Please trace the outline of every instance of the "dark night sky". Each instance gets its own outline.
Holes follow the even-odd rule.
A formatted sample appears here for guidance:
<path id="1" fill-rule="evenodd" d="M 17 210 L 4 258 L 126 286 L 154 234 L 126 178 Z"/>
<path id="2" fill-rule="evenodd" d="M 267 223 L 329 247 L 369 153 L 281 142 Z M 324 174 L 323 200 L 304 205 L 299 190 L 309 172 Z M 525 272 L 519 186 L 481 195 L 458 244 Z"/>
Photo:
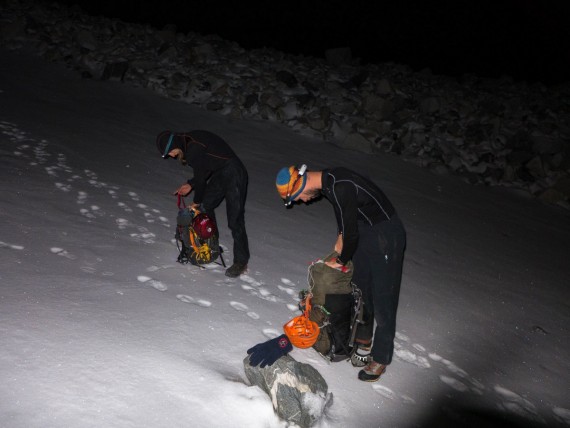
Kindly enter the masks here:
<path id="1" fill-rule="evenodd" d="M 203 34 L 216 34 L 226 39 L 236 41 L 244 48 L 271 47 L 292 54 L 302 54 L 322 57 L 325 49 L 350 45 L 354 57 L 360 58 L 362 63 L 391 61 L 409 65 L 416 71 L 429 67 L 435 73 L 457 76 L 471 72 L 481 76 L 496 77 L 508 75 L 518 80 L 554 84 L 569 80 L 566 63 L 570 61 L 570 1 L 528 0 L 433 1 L 403 0 L 392 1 L 310 0 L 223 2 L 212 0 L 170 0 L 156 1 L 126 0 L 101 0 L 94 2 L 83 0 L 63 0 L 68 4 L 78 3 L 88 13 L 115 17 L 131 22 L 148 23 L 161 29 L 166 24 L 176 24 L 180 32 L 194 31 Z"/>

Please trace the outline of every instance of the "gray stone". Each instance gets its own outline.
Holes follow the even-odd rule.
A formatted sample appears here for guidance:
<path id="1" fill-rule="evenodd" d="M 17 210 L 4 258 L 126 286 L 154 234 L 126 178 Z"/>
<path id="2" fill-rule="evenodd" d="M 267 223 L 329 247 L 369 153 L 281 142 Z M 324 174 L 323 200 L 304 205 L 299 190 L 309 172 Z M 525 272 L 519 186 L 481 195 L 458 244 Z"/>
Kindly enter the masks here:
<path id="1" fill-rule="evenodd" d="M 82 30 L 76 33 L 76 41 L 79 46 L 87 50 L 92 51 L 97 50 L 97 42 L 95 38 L 91 32 L 86 30 Z"/>
<path id="2" fill-rule="evenodd" d="M 329 49 L 325 51 L 325 57 L 329 65 L 335 66 L 339 66 L 345 64 L 350 64 L 352 60 L 352 55 L 350 47 L 341 47 L 339 48 Z"/>
<path id="3" fill-rule="evenodd" d="M 259 387 L 269 395 L 275 411 L 280 418 L 304 428 L 312 427 L 323 415 L 326 407 L 332 402 L 332 393 L 328 393 L 328 385 L 318 371 L 310 365 L 298 362 L 289 355 L 285 355 L 277 360 L 273 365 L 262 368 L 258 366 L 252 367 L 249 363 L 249 356 L 244 359 L 243 363 L 246 376 L 252 385 Z"/>
<path id="4" fill-rule="evenodd" d="M 283 82 L 287 87 L 292 88 L 297 86 L 298 84 L 297 80 L 293 74 L 292 73 L 285 70 L 280 70 L 276 73 L 276 77 L 277 81 Z"/>
<path id="5" fill-rule="evenodd" d="M 435 113 L 439 111 L 441 106 L 440 101 L 437 97 L 426 97 L 421 100 L 419 104 L 420 111 L 424 114 L 431 114 Z"/>
<path id="6" fill-rule="evenodd" d="M 101 77 L 101 80 L 106 80 L 123 81 L 125 75 L 127 71 L 129 66 L 128 61 L 122 61 L 120 62 L 115 62 L 106 64 Z"/>
<path id="7" fill-rule="evenodd" d="M 394 105 L 390 100 L 370 94 L 362 98 L 362 110 L 363 110 L 374 119 L 380 121 L 384 120 L 389 119 L 394 111 Z"/>
<path id="8" fill-rule="evenodd" d="M 371 142 L 359 133 L 350 133 L 342 140 L 334 143 L 343 148 L 362 152 L 372 154 L 373 150 Z"/>

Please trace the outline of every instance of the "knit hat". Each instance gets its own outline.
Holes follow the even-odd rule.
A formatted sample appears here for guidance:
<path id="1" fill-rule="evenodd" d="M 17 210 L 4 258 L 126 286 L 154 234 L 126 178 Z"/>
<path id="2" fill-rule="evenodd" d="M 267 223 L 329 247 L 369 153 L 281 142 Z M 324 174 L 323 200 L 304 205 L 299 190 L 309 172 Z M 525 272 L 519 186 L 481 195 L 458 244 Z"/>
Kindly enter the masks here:
<path id="1" fill-rule="evenodd" d="M 278 171 L 276 182 L 276 187 L 281 198 L 285 200 L 285 204 L 288 205 L 298 197 L 303 191 L 307 182 L 306 165 L 304 165 L 300 168 L 293 166 L 285 167 Z"/>
<path id="2" fill-rule="evenodd" d="M 159 151 L 164 159 L 168 159 L 168 153 L 174 149 L 179 148 L 184 151 L 183 147 L 180 147 L 180 138 L 177 138 L 174 132 L 166 130 L 158 134 L 156 140 L 156 144 Z"/>

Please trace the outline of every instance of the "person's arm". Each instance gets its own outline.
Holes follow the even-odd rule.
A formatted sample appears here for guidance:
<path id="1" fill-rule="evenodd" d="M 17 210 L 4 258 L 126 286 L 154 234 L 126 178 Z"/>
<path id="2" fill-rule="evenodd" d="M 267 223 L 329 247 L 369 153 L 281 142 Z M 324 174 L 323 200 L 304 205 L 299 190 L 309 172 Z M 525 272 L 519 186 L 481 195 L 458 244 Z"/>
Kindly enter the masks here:
<path id="1" fill-rule="evenodd" d="M 358 244 L 358 232 L 357 219 L 358 209 L 356 191 L 353 185 L 347 182 L 340 182 L 335 185 L 333 192 L 335 198 L 334 207 L 339 231 L 339 235 L 342 235 L 341 240 L 341 250 L 337 260 L 339 264 L 344 265 L 351 260 Z"/>

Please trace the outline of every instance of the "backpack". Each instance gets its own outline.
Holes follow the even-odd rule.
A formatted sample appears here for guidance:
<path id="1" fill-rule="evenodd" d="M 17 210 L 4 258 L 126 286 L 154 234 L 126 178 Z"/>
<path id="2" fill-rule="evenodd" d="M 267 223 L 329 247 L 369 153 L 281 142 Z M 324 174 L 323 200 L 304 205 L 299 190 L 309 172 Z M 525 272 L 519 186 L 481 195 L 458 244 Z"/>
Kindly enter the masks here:
<path id="1" fill-rule="evenodd" d="M 347 264 L 348 269 L 344 272 L 327 266 L 324 262 L 339 255 L 334 252 L 323 259 L 319 259 L 310 265 L 308 276 L 309 290 L 301 292 L 301 307 L 306 295 L 310 293 L 312 297 L 312 309 L 309 315 L 309 319 L 316 322 L 320 328 L 320 333 L 313 348 L 327 360 L 334 362 L 350 359 L 356 350 L 355 339 L 358 326 L 362 321 L 362 297 L 360 289 L 352 282 L 352 261 Z"/>
<path id="2" fill-rule="evenodd" d="M 177 262 L 184 264 L 189 263 L 199 266 L 215 262 L 219 256 L 224 267 L 226 266 L 222 256 L 222 250 L 219 244 L 217 229 L 215 222 L 207 214 L 198 212 L 185 206 L 183 199 L 179 195 L 178 204 L 178 216 L 177 214 L 175 237 L 179 253 Z"/>

